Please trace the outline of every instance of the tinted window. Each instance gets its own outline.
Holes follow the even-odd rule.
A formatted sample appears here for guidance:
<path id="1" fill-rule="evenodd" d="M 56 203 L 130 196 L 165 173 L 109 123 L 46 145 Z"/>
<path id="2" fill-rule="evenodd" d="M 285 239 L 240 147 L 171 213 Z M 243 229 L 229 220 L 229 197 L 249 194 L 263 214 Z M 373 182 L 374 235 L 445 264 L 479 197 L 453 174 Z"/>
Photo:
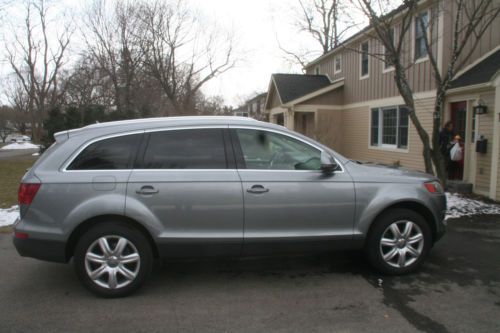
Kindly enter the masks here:
<path id="1" fill-rule="evenodd" d="M 70 170 L 99 170 L 122 169 L 129 169 L 138 144 L 141 136 L 140 134 L 122 136 L 101 140 L 89 145 L 74 159 L 67 169 Z"/>
<path id="2" fill-rule="evenodd" d="M 286 170 L 319 170 L 321 166 L 320 158 L 321 152 L 318 150 L 302 142 L 287 136 L 275 133 L 263 131 L 242 129 L 237 129 L 236 132 L 239 139 L 245 163 L 247 169 L 263 169 Z"/>
<path id="3" fill-rule="evenodd" d="M 188 130 L 176 130 L 157 132 L 151 133 L 148 146 L 144 155 L 143 168 L 148 169 L 224 169 L 227 167 L 222 129 L 190 129 Z"/>

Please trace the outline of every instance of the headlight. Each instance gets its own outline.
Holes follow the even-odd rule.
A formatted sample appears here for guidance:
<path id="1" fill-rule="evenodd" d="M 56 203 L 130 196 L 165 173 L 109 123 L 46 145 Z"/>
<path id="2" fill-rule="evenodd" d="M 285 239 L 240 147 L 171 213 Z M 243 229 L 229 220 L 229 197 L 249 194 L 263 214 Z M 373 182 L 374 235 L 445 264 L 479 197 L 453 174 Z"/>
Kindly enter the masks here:
<path id="1" fill-rule="evenodd" d="M 437 181 L 430 181 L 432 182 L 428 182 L 424 183 L 424 187 L 426 188 L 429 193 L 440 194 L 444 193 L 442 185 Z"/>

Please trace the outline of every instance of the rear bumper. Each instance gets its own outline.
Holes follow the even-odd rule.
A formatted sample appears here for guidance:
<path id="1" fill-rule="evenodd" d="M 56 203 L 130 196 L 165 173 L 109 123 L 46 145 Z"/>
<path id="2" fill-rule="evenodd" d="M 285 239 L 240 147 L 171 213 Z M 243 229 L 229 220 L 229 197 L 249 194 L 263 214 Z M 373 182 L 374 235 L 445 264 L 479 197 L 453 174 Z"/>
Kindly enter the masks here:
<path id="1" fill-rule="evenodd" d="M 21 239 L 14 237 L 13 242 L 16 249 L 19 254 L 24 257 L 29 257 L 38 259 L 48 261 L 63 263 L 67 262 L 65 251 L 65 243 L 63 242 L 50 240 L 32 239 Z"/>

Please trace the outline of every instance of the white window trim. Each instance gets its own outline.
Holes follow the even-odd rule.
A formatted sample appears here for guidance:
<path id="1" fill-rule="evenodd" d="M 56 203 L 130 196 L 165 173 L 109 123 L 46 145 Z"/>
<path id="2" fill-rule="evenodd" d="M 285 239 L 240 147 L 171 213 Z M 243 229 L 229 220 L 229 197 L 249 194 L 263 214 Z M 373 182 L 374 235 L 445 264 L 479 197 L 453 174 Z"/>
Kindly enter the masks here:
<path id="1" fill-rule="evenodd" d="M 337 74 L 342 72 L 342 54 L 339 54 L 334 57 L 334 74 Z M 337 59 L 340 59 L 340 68 L 338 71 L 337 68 L 336 63 Z"/>
<path id="2" fill-rule="evenodd" d="M 431 46 L 432 48 L 431 33 L 431 12 L 429 7 L 428 9 L 420 11 L 419 11 L 415 17 L 413 17 L 412 30 L 411 37 L 412 35 L 411 46 L 411 57 L 412 61 L 414 64 L 418 64 L 429 60 L 429 56 L 428 51 L 426 56 L 416 59 L 415 58 L 415 48 L 416 32 L 415 27 L 417 16 L 419 15 L 424 12 L 427 12 L 428 20 L 428 25 L 426 30 L 427 38 L 431 42 Z"/>
<path id="3" fill-rule="evenodd" d="M 360 80 L 364 80 L 369 78 L 371 64 L 370 66 L 370 58 L 369 54 L 370 46 L 369 40 L 366 40 L 360 44 L 360 53 L 359 60 Z M 363 55 L 362 47 L 364 43 L 368 43 L 368 71 L 366 75 L 362 75 L 362 71 Z"/>
<path id="4" fill-rule="evenodd" d="M 320 66 L 318 65 L 314 67 L 314 75 L 320 75 Z"/>
<path id="5" fill-rule="evenodd" d="M 407 144 L 406 148 L 401 148 L 397 147 L 397 143 L 393 145 L 387 144 L 381 144 L 382 138 L 380 134 L 381 123 L 380 119 L 382 116 L 381 110 L 384 109 L 392 108 L 396 107 L 398 109 L 397 116 L 397 121 L 398 127 L 397 125 L 396 140 L 397 140 L 399 133 L 398 134 L 399 128 L 399 119 L 400 115 L 399 108 L 403 105 L 389 105 L 385 106 L 369 107 L 369 124 L 368 149 L 374 150 L 378 150 L 391 152 L 404 153 L 409 153 L 410 149 L 410 119 L 408 119 L 408 133 Z M 379 145 L 375 146 L 371 145 L 372 131 L 372 109 L 378 109 L 379 111 L 378 116 L 379 114 Z"/>

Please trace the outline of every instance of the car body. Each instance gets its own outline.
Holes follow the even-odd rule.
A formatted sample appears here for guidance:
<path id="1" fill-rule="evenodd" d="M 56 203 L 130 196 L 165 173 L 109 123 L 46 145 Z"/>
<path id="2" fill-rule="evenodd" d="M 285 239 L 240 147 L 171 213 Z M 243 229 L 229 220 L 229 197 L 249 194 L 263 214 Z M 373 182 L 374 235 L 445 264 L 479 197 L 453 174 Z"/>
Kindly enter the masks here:
<path id="1" fill-rule="evenodd" d="M 117 247 L 122 235 L 129 254 L 144 248 L 147 253 L 139 253 L 141 260 L 151 255 L 156 258 L 215 256 L 234 256 L 366 248 L 374 241 L 367 253 L 379 252 L 378 257 L 370 260 L 377 267 L 386 273 L 405 273 L 415 269 L 431 247 L 444 233 L 445 196 L 436 178 L 427 174 L 359 163 L 348 159 L 315 141 L 283 127 L 246 118 L 245 117 L 194 117 L 155 118 L 97 124 L 56 134 L 54 143 L 24 176 L 20 190 L 20 218 L 15 225 L 14 242 L 20 255 L 58 262 L 67 262 L 74 256 L 79 274 L 88 288 L 104 296 L 122 296 L 134 290 L 137 286 L 111 287 L 101 280 L 96 284 L 84 277 L 94 270 L 111 262 L 113 267 L 121 267 L 106 242 L 100 250 L 97 242 L 104 234 L 115 238 L 108 240 Z M 388 252 L 396 262 L 403 250 L 405 225 L 410 229 L 405 237 L 407 242 L 416 241 L 419 230 L 421 239 L 413 263 L 376 262 Z M 84 257 L 98 255 L 97 266 L 90 265 Z M 415 249 L 408 248 L 403 256 L 407 259 Z M 382 228 L 372 241 L 374 229 Z M 393 227 L 400 222 L 400 233 Z M 389 247 L 382 244 L 384 238 Z"/>
<path id="2" fill-rule="evenodd" d="M 19 135 L 15 136 L 11 136 L 7 139 L 11 142 L 16 142 L 20 143 L 25 142 L 30 142 L 31 140 L 32 139 L 28 136 L 24 135 Z"/>

